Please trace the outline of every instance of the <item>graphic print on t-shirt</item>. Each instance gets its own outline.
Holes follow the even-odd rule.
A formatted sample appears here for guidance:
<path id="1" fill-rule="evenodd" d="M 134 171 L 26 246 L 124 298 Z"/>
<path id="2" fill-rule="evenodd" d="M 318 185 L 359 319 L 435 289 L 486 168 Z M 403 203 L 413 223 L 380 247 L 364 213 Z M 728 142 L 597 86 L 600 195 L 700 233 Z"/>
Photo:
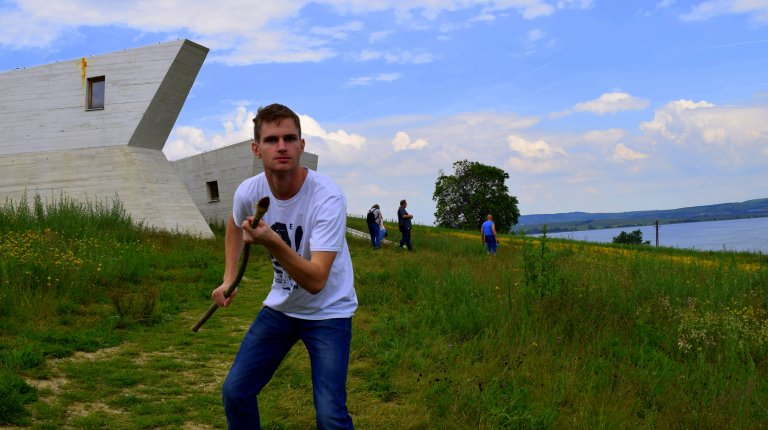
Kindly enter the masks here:
<path id="1" fill-rule="evenodd" d="M 290 229 L 286 224 L 279 222 L 275 222 L 271 227 L 282 239 L 289 247 L 293 247 L 300 256 L 302 255 L 300 251 L 301 247 L 301 243 L 303 236 L 303 229 L 301 226 L 297 226 L 295 230 L 295 246 L 292 246 L 290 235 L 290 230 L 294 227 L 291 224 Z M 277 260 L 270 254 L 275 274 L 275 282 L 280 285 L 283 290 L 287 291 L 289 295 L 299 286 L 283 268 Z"/>

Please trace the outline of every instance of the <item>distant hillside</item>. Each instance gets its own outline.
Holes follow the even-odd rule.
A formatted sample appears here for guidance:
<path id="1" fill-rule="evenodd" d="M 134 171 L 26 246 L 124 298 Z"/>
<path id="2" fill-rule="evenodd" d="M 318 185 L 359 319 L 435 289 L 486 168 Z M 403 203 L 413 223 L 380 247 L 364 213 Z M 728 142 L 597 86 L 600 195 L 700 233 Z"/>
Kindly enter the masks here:
<path id="1" fill-rule="evenodd" d="M 518 224 L 513 228 L 514 231 L 529 234 L 541 233 L 542 226 L 546 224 L 548 232 L 574 231 L 582 230 L 630 227 L 654 224 L 658 220 L 660 224 L 665 224 L 747 218 L 768 217 L 768 198 L 763 198 L 737 203 L 726 203 L 703 206 L 698 206 L 667 210 L 656 210 L 610 213 L 597 213 L 575 212 L 555 214 L 537 214 L 520 216 Z"/>

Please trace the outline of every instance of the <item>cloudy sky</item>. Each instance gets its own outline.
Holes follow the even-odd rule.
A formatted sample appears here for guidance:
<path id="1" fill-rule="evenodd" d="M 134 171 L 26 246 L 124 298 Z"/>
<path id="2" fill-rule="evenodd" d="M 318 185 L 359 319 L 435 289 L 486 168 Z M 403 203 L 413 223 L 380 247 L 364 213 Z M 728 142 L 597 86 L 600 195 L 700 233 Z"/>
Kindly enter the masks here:
<path id="1" fill-rule="evenodd" d="M 499 167 L 509 174 L 508 190 L 519 199 L 522 214 L 580 211 L 605 212 L 674 208 L 768 197 L 768 0 L 316 0 L 217 0 L 112 1 L 108 0 L 0 0 L 0 72 L 185 38 L 211 49 L 163 152 L 173 160 L 251 138 L 250 121 L 258 107 L 278 101 L 300 113 L 308 151 L 319 154 L 318 170 L 334 178 L 347 193 L 350 213 L 362 214 L 374 203 L 381 204 L 385 217 L 393 218 L 400 198 L 406 198 L 417 222 L 430 225 L 435 217 L 432 196 L 438 172 L 453 173 L 452 163 L 465 159 Z"/>

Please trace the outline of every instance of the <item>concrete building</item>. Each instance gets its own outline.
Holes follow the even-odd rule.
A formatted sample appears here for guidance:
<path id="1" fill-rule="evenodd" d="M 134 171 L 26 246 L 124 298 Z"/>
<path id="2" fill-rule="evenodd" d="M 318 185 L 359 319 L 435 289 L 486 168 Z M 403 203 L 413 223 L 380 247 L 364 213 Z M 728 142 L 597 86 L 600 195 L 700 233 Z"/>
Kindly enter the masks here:
<path id="1" fill-rule="evenodd" d="M 242 181 L 263 171 L 263 165 L 260 159 L 256 158 L 251 151 L 252 140 L 245 141 L 175 161 L 172 164 L 204 218 L 211 223 L 225 223 L 232 212 L 232 204 L 235 191 Z M 302 165 L 313 170 L 317 170 L 318 156 L 304 151 L 301 160 Z"/>
<path id="2" fill-rule="evenodd" d="M 162 150 L 181 109 L 208 52 L 207 48 L 187 40 L 182 40 L 0 73 L 0 202 L 10 199 L 17 201 L 25 191 L 31 198 L 36 192 L 44 199 L 58 199 L 61 193 L 77 200 L 105 200 L 117 196 L 134 220 L 156 228 L 190 233 L 210 237 L 212 232 Z"/>

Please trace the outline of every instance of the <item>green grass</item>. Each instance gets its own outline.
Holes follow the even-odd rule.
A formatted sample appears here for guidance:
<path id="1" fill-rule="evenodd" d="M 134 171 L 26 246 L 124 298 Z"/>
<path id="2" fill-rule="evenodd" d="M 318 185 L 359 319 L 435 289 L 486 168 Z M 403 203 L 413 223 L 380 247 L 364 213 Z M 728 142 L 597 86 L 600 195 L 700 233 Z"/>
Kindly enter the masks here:
<path id="1" fill-rule="evenodd" d="M 768 257 L 759 254 L 693 251 L 503 236 L 497 258 L 486 256 L 477 232 L 460 232 L 416 225 L 413 229 L 413 253 L 389 245 L 375 252 L 368 241 L 349 238 L 360 307 L 354 319 L 347 402 L 358 428 L 458 429 L 537 428 L 762 428 L 768 420 L 768 354 Z M 235 304 L 216 313 L 196 334 L 189 329 L 210 304 L 210 291 L 219 284 L 223 267 L 223 237 L 206 240 L 132 227 L 117 201 L 100 204 L 58 201 L 53 211 L 42 202 L 31 202 L 28 212 L 8 204 L 0 212 L 0 425 L 39 429 L 225 429 L 219 389 L 244 333 L 267 294 L 273 271 L 264 252 L 255 247 Z M 315 427 L 307 352 L 297 344 L 259 398 L 265 429 L 303 429 Z M 349 218 L 348 225 L 366 232 L 364 218 Z M 399 240 L 397 227 L 388 223 L 390 240 Z"/>

